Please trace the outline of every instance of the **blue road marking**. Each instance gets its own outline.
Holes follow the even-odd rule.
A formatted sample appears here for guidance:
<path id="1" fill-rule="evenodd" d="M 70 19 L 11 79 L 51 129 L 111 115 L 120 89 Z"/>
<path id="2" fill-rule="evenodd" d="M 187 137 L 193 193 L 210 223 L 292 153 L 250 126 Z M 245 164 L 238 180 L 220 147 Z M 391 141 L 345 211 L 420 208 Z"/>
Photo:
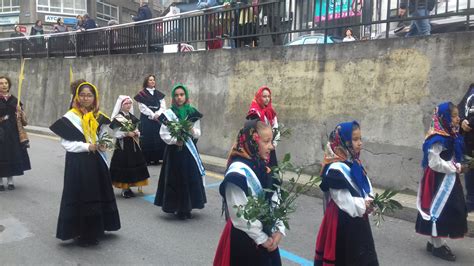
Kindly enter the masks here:
<path id="1" fill-rule="evenodd" d="M 303 266 L 311 266 L 315 264 L 313 262 L 306 259 L 298 256 L 290 252 L 280 248 L 279 250 L 280 252 L 281 257 L 289 260 L 299 264 Z"/>
<path id="2" fill-rule="evenodd" d="M 146 195 L 142 197 L 143 199 L 153 204 L 154 204 L 155 198 L 155 194 L 149 194 L 151 195 Z"/>

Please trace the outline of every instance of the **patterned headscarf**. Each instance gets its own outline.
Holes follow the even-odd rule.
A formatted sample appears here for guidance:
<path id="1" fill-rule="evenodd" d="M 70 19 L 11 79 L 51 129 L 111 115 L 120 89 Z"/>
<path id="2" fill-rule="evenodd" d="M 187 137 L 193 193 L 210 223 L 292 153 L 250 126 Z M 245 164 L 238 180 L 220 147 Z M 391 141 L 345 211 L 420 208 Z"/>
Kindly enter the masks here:
<path id="1" fill-rule="evenodd" d="M 351 163 L 351 177 L 363 194 L 363 196 L 370 193 L 371 191 L 367 176 L 359 158 L 360 154 L 355 152 L 352 145 L 352 134 L 355 127 L 360 127 L 359 123 L 356 121 L 340 123 L 331 133 L 325 151 L 322 167 L 322 172 L 328 164 L 336 162 L 347 162 Z"/>
<path id="2" fill-rule="evenodd" d="M 256 93 L 254 98 L 250 106 L 247 116 L 254 114 L 255 114 L 259 117 L 262 122 L 266 122 L 265 117 L 271 125 L 272 125 L 273 121 L 276 116 L 276 112 L 274 110 L 272 106 L 271 91 L 267 86 L 263 86 L 259 88 L 259 89 Z M 262 95 L 265 90 L 269 92 L 270 96 L 270 100 L 267 106 L 265 106 L 262 99 Z"/>
<path id="3" fill-rule="evenodd" d="M 242 157 L 246 159 L 259 159 L 258 152 L 258 138 L 259 138 L 258 134 L 253 134 L 257 132 L 257 124 L 258 120 L 249 120 L 245 122 L 245 123 L 243 128 L 239 132 L 236 142 L 233 146 L 229 155 L 228 160 L 227 166 L 229 166 L 231 162 L 234 157 Z"/>
<path id="4" fill-rule="evenodd" d="M 88 82 L 83 82 L 77 86 L 75 94 L 72 105 L 71 111 L 73 112 L 81 118 L 81 123 L 83 132 L 86 142 L 94 144 L 96 143 L 97 130 L 99 126 L 97 119 L 100 115 L 107 117 L 105 114 L 99 111 L 99 98 L 98 89 L 92 84 Z M 79 93 L 80 89 L 85 86 L 89 87 L 94 95 L 93 107 L 90 111 L 81 106 L 79 99 Z"/>
<path id="5" fill-rule="evenodd" d="M 453 127 L 452 123 L 451 112 L 451 107 L 456 107 L 450 102 L 446 102 L 441 104 L 436 107 L 432 116 L 432 121 L 429 129 L 426 136 L 425 141 L 423 145 L 423 152 L 424 154 L 422 164 L 423 168 L 428 166 L 428 152 L 432 145 L 436 143 L 440 143 L 449 151 L 454 153 L 456 162 L 461 162 L 464 150 L 464 142 L 463 138 L 459 133 L 459 126 Z"/>

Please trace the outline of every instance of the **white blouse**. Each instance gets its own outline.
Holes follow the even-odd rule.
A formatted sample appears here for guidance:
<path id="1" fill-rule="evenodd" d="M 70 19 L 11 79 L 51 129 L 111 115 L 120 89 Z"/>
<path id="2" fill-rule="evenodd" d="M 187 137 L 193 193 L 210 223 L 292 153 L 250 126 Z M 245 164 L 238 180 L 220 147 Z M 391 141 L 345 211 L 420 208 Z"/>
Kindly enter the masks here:
<path id="1" fill-rule="evenodd" d="M 249 237 L 253 239 L 257 245 L 262 244 L 266 242 L 269 236 L 263 231 L 263 227 L 262 223 L 258 220 L 250 223 L 250 228 L 247 222 L 249 221 L 242 217 L 237 217 L 237 210 L 232 206 L 246 205 L 248 201 L 247 196 L 241 188 L 234 184 L 230 182 L 226 184 L 225 195 L 229 213 L 230 218 L 234 227 L 246 233 Z M 278 222 L 276 226 L 277 230 L 285 237 L 285 227 L 282 222 Z M 278 198 L 276 194 L 274 194 L 271 200 L 275 200 Z"/>
<path id="2" fill-rule="evenodd" d="M 146 105 L 142 103 L 139 103 L 138 106 L 141 113 L 145 115 L 151 120 L 158 118 L 166 109 L 166 104 L 165 99 L 161 99 L 160 102 L 160 109 L 155 112 L 154 112 Z"/>
<path id="3" fill-rule="evenodd" d="M 440 156 L 441 152 L 445 149 L 444 148 L 441 143 L 436 143 L 432 145 L 432 146 L 428 151 L 428 165 L 432 170 L 437 172 L 449 174 L 450 173 L 455 173 L 457 168 L 456 167 L 460 168 L 462 166 L 458 163 L 455 164 L 453 161 L 449 161 L 443 160 Z"/>
<path id="4" fill-rule="evenodd" d="M 168 129 L 166 125 L 162 124 L 160 128 L 160 136 L 165 143 L 169 145 L 175 145 L 177 141 L 177 139 L 176 138 L 171 136 L 171 134 Z M 199 120 L 195 122 L 194 122 L 192 127 L 191 134 L 194 139 L 198 139 L 201 135 L 200 124 L 200 120 Z"/>

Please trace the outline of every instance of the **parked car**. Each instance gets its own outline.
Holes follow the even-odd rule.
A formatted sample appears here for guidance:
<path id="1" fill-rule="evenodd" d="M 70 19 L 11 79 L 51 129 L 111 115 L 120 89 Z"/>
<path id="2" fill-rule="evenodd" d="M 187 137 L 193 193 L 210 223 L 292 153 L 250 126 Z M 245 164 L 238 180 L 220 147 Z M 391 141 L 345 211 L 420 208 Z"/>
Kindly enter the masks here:
<path id="1" fill-rule="evenodd" d="M 324 34 L 318 33 L 319 34 L 314 34 L 304 35 L 300 36 L 294 40 L 284 45 L 287 46 L 301 45 L 312 44 L 324 44 Z M 327 44 L 338 43 L 342 41 L 340 38 L 332 36 L 327 36 L 327 40 L 326 42 Z"/>

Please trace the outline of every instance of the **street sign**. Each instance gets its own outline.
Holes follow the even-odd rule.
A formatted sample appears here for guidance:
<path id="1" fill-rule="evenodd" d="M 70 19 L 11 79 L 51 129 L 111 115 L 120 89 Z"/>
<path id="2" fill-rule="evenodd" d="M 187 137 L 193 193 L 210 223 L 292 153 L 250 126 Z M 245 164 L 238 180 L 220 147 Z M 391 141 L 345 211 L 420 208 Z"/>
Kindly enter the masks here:
<path id="1" fill-rule="evenodd" d="M 52 23 L 57 23 L 58 18 L 62 18 L 64 23 L 65 24 L 72 25 L 76 24 L 77 20 L 76 18 L 70 17 L 66 17 L 55 15 L 45 15 L 45 22 Z"/>
<path id="2" fill-rule="evenodd" d="M 0 16 L 0 25 L 14 25 L 19 23 L 19 16 L 17 15 L 15 16 Z"/>

